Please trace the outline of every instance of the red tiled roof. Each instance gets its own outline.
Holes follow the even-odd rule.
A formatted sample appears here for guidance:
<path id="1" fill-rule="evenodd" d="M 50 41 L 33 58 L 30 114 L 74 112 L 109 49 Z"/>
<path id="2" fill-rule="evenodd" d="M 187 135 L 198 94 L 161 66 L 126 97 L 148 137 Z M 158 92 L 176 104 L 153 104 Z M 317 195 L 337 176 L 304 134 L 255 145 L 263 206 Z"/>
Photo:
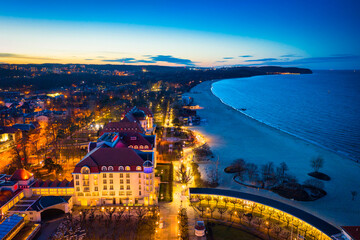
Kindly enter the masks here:
<path id="1" fill-rule="evenodd" d="M 348 235 L 352 237 L 352 239 L 356 240 L 360 240 L 360 226 L 341 226 L 341 227 Z"/>
<path id="2" fill-rule="evenodd" d="M 138 146 L 138 147 L 147 145 L 149 150 L 153 149 L 151 143 L 140 134 L 136 132 L 134 132 L 132 133 L 121 134 L 123 142 L 124 141 L 125 145 L 126 144 L 130 147 L 131 145 L 133 149 L 135 147 L 133 146 Z"/>
<path id="3" fill-rule="evenodd" d="M 95 150 L 95 151 L 88 155 L 81 161 L 76 165 L 73 173 L 80 173 L 82 167 L 86 166 L 89 167 L 91 172 L 94 173 L 102 172 L 101 168 L 104 166 L 108 167 L 111 166 L 114 168 L 110 172 L 115 172 L 119 171 L 119 166 L 130 166 L 131 171 L 136 171 L 136 166 L 142 166 L 144 161 L 133 149 L 127 148 L 99 148 Z"/>
<path id="4" fill-rule="evenodd" d="M 19 169 L 17 170 L 16 170 L 13 174 L 10 179 L 10 181 L 17 181 L 26 180 L 30 179 L 33 175 L 33 174 L 24 169 Z"/>
<path id="5" fill-rule="evenodd" d="M 31 185 L 31 188 L 62 188 L 73 187 L 73 184 L 71 187 L 71 182 L 67 181 L 69 180 L 64 179 L 63 181 L 56 180 L 54 181 L 48 180 L 44 181 L 40 180 L 35 181 L 34 184 Z"/>
<path id="6" fill-rule="evenodd" d="M 134 131 L 142 133 L 144 132 L 144 130 L 138 122 L 130 122 L 122 121 L 120 122 L 111 122 L 105 125 L 101 133 L 101 135 L 106 132 L 130 132 Z"/>
<path id="7" fill-rule="evenodd" d="M 150 109 L 149 109 L 145 107 L 137 107 L 137 109 L 138 109 L 144 112 L 147 116 L 152 117 L 153 115 L 153 114 Z M 124 116 L 125 115 L 129 112 L 134 108 L 135 108 L 135 107 L 131 108 L 127 108 L 126 107 L 125 112 Z"/>

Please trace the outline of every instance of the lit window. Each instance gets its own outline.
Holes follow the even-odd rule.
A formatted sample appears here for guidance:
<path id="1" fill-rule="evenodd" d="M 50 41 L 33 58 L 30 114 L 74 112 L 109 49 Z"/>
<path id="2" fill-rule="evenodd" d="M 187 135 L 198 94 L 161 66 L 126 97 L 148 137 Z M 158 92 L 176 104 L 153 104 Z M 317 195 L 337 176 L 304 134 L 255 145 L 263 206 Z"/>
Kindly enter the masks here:
<path id="1" fill-rule="evenodd" d="M 113 185 L 110 185 L 110 190 L 113 190 Z"/>
<path id="2" fill-rule="evenodd" d="M 104 184 L 103 190 L 107 190 L 107 186 L 105 185 Z"/>
<path id="3" fill-rule="evenodd" d="M 126 166 L 125 169 L 126 171 L 130 171 L 130 166 Z"/>
<path id="4" fill-rule="evenodd" d="M 136 170 L 141 171 L 141 166 L 137 166 L 136 169 Z"/>
<path id="5" fill-rule="evenodd" d="M 136 145 L 135 144 L 134 149 L 138 149 L 138 146 Z"/>
<path id="6" fill-rule="evenodd" d="M 139 145 L 141 146 L 138 148 L 143 149 L 143 145 Z"/>
<path id="7" fill-rule="evenodd" d="M 98 191 L 98 187 L 96 187 L 98 186 L 94 187 L 94 191 Z"/>
<path id="8" fill-rule="evenodd" d="M 120 187 L 120 190 L 124 190 L 124 186 L 122 184 Z"/>
<path id="9" fill-rule="evenodd" d="M 128 172 L 126 175 L 126 178 L 130 178 L 130 174 Z"/>
<path id="10" fill-rule="evenodd" d="M 145 145 L 145 149 L 148 149 L 149 148 L 148 145 Z"/>

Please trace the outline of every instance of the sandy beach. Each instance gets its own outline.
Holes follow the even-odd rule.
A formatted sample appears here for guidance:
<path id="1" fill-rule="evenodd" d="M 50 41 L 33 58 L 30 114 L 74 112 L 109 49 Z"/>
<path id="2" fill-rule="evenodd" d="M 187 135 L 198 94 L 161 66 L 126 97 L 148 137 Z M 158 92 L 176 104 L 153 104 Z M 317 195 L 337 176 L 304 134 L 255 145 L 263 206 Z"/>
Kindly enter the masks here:
<path id="1" fill-rule="evenodd" d="M 350 225 L 360 225 L 360 164 L 354 162 L 327 150 L 256 121 L 222 103 L 211 91 L 211 84 L 215 81 L 206 81 L 193 88 L 188 95 L 194 98 L 194 103 L 205 108 L 197 112 L 202 118 L 207 120 L 207 124 L 202 126 L 194 127 L 209 139 L 209 143 L 217 159 L 219 156 L 219 167 L 221 175 L 221 180 L 219 188 L 228 188 L 266 196 L 300 208 L 332 223 L 337 226 Z M 252 189 L 241 186 L 232 180 L 233 175 L 224 173 L 223 169 L 231 164 L 234 159 L 242 158 L 247 162 L 251 162 L 260 165 L 270 161 L 277 165 L 282 162 L 286 162 L 289 168 L 289 173 L 297 177 L 300 183 L 311 178 L 306 174 L 314 170 L 310 167 L 310 159 L 321 155 L 324 159 L 324 166 L 320 171 L 325 173 L 331 177 L 331 181 L 325 183 L 326 196 L 313 202 L 299 202 L 286 199 L 268 191 Z M 352 200 L 351 191 L 357 191 L 359 196 Z"/>

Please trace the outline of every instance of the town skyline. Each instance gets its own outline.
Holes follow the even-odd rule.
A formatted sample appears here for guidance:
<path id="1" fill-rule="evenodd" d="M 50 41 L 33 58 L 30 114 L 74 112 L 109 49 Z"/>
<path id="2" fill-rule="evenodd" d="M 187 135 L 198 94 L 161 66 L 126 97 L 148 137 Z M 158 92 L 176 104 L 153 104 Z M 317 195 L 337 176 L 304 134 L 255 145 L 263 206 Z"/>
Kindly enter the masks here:
<path id="1" fill-rule="evenodd" d="M 32 4 L 22 0 L 19 4 L 5 3 L 0 13 L 0 23 L 3 27 L 0 31 L 0 63 L 17 64 L 40 63 L 109 64 L 157 65 L 203 67 L 270 65 L 302 67 L 314 69 L 359 69 L 360 50 L 357 44 L 360 34 L 354 30 L 360 20 L 357 13 L 360 8 L 359 2 L 353 1 L 338 2 L 334 1 L 325 3 L 321 1 L 313 3 L 309 1 L 287 3 L 283 1 L 262 2 L 257 4 L 246 1 L 238 3 L 226 2 L 219 6 L 214 3 L 191 2 L 161 4 L 157 2 L 150 4 L 141 1 L 136 3 L 120 3 L 108 1 L 103 6 L 91 1 L 87 2 L 78 1 L 69 8 L 55 4 L 46 4 L 42 1 Z"/>

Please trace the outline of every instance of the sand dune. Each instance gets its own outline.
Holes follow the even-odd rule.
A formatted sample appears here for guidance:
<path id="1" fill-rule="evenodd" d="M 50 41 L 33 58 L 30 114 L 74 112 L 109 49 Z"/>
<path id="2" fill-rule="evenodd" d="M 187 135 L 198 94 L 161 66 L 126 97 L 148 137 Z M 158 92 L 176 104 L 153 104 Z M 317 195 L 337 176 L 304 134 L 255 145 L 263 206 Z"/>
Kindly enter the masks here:
<path id="1" fill-rule="evenodd" d="M 189 95 L 194 98 L 195 103 L 205 108 L 197 112 L 201 117 L 207 120 L 208 124 L 194 128 L 210 138 L 209 143 L 215 155 L 219 156 L 220 166 L 222 177 L 220 188 L 230 188 L 270 197 L 293 205 L 320 217 L 338 226 L 347 225 L 360 225 L 360 165 L 352 161 L 327 150 L 256 121 L 225 105 L 210 92 L 211 84 L 215 81 L 208 81 L 198 85 L 192 89 Z M 325 159 L 324 167 L 320 170 L 328 175 L 333 179 L 325 184 L 325 189 L 328 194 L 323 198 L 313 202 L 300 202 L 288 200 L 268 191 L 249 189 L 232 182 L 232 176 L 223 172 L 222 169 L 229 165 L 235 159 L 242 158 L 246 161 L 261 164 L 271 161 L 277 165 L 281 162 L 286 162 L 292 175 L 295 175 L 300 182 L 310 178 L 307 174 L 312 171 L 309 160 L 320 155 Z M 359 196 L 352 202 L 351 191 L 357 191 Z"/>

